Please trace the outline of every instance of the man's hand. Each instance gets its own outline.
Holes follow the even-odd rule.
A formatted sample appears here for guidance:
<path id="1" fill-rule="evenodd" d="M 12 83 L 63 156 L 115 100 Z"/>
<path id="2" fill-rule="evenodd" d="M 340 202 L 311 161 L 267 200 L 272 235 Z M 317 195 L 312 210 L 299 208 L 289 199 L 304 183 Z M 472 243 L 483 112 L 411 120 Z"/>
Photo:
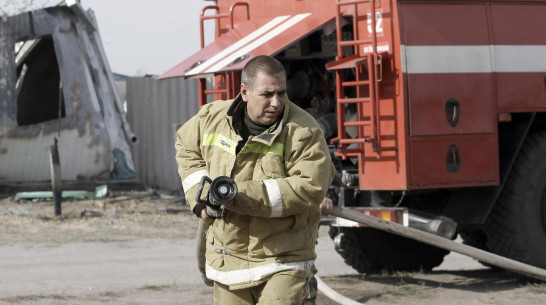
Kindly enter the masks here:
<path id="1" fill-rule="evenodd" d="M 321 204 L 320 205 L 320 210 L 322 215 L 325 216 L 332 215 L 333 213 L 333 203 L 332 199 L 329 198 L 325 196 Z"/>
<path id="2" fill-rule="evenodd" d="M 231 201 L 221 206 L 221 209 L 223 209 L 233 212 L 237 211 L 236 210 L 236 205 L 234 200 L 231 200 Z"/>
<path id="3" fill-rule="evenodd" d="M 200 215 L 202 220 L 206 222 L 207 223 L 212 223 L 214 220 L 214 218 L 208 215 L 207 210 L 207 208 L 203 208 L 205 209 L 202 209 Z"/>

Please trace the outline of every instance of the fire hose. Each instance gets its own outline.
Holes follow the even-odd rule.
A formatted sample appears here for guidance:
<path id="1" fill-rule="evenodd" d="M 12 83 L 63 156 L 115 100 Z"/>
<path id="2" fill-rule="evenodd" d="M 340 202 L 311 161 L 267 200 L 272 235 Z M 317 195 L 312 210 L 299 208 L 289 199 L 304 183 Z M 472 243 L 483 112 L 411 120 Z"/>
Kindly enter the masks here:
<path id="1" fill-rule="evenodd" d="M 401 225 L 397 223 L 386 221 L 375 217 L 369 216 L 354 210 L 334 206 L 332 215 L 338 217 L 367 225 L 371 227 L 409 238 L 441 248 L 452 251 L 474 258 L 478 260 L 525 276 L 543 281 L 546 281 L 546 270 L 485 251 L 475 248 L 441 237 L 437 235 Z M 318 286 L 319 290 L 331 299 L 342 305 L 353 305 L 362 304 L 340 295 L 329 287 L 317 276 Z"/>
<path id="2" fill-rule="evenodd" d="M 214 286 L 214 282 L 206 277 L 206 270 L 205 272 L 206 260 L 205 256 L 206 250 L 206 232 L 209 227 L 212 223 L 208 223 L 202 219 L 200 219 L 198 225 L 196 240 L 196 250 L 197 264 L 203 281 L 207 286 L 212 287 Z"/>
<path id="3" fill-rule="evenodd" d="M 367 225 L 371 227 L 409 238 L 441 248 L 471 257 L 488 264 L 502 268 L 506 270 L 521 274 L 525 276 L 543 281 L 546 281 L 546 270 L 501 256 L 456 242 L 436 235 L 401 225 L 397 223 L 387 221 L 377 218 L 346 208 L 333 207 L 333 215 L 335 216 Z"/>
<path id="4" fill-rule="evenodd" d="M 546 281 L 546 270 L 472 247 L 429 233 L 367 215 L 354 210 L 334 206 L 332 215 L 349 220 L 364 224 L 370 227 L 408 238 L 471 257 L 488 264 L 535 279 Z M 199 222 L 197 238 L 197 250 L 198 266 L 203 280 L 209 287 L 214 283 L 205 276 L 205 255 L 206 239 L 205 232 L 211 224 L 201 220 Z M 330 298 L 343 305 L 351 305 L 362 304 L 344 297 L 338 294 L 329 287 L 317 276 L 318 287 L 320 291 Z"/>

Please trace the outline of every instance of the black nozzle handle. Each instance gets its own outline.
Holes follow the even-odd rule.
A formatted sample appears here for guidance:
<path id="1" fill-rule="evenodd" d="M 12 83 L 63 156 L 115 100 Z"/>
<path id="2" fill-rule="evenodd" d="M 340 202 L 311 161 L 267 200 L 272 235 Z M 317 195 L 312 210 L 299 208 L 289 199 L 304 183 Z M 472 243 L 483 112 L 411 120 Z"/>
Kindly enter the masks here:
<path id="1" fill-rule="evenodd" d="M 201 196 L 205 182 L 212 183 L 212 180 L 207 176 L 203 176 L 198 187 L 197 193 L 195 199 L 197 202 L 202 204 L 209 205 L 208 200 L 203 200 L 202 201 Z"/>

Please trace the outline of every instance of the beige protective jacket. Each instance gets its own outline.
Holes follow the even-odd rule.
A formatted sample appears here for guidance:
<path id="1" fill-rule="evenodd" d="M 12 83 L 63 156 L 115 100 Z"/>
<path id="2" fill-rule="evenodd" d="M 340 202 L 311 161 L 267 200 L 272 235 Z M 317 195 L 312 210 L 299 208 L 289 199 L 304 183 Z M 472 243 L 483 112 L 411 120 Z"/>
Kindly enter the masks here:
<path id="1" fill-rule="evenodd" d="M 282 120 L 258 136 L 249 138 L 242 150 L 236 156 L 236 146 L 242 139 L 238 132 L 242 123 L 240 118 L 245 104 L 239 95 L 235 100 L 217 101 L 206 105 L 192 118 L 178 130 L 176 144 L 178 169 L 187 201 L 193 210 L 197 204 L 195 198 L 200 180 L 205 175 L 213 179 L 219 176 L 229 176 L 236 182 L 238 190 L 235 200 L 237 209 L 236 213 L 226 211 L 221 218 L 217 218 L 207 232 L 206 271 L 208 278 L 229 286 L 233 289 L 249 287 L 260 284 L 269 276 L 278 272 L 294 272 L 303 276 L 311 267 L 316 256 L 314 251 L 320 217 L 319 206 L 334 176 L 335 172 L 323 134 L 313 117 L 287 99 Z"/>

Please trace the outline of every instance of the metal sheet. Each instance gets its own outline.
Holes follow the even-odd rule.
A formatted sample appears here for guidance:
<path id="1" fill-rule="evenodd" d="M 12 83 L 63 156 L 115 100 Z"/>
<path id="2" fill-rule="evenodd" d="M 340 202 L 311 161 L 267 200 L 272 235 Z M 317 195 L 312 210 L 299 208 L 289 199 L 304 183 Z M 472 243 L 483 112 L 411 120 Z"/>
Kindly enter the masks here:
<path id="1" fill-rule="evenodd" d="M 249 59 L 259 55 L 273 55 L 285 49 L 298 40 L 314 31 L 335 18 L 335 11 L 316 13 L 308 13 L 280 16 L 268 19 L 248 21 L 240 24 L 237 28 L 230 31 L 190 57 L 163 74 L 159 78 L 202 76 L 213 73 L 226 71 L 241 70 Z"/>
<path id="2" fill-rule="evenodd" d="M 160 80 L 149 77 L 129 77 L 127 81 L 127 99 L 128 119 L 135 132 L 139 137 L 139 142 L 132 146 L 137 177 L 144 185 L 174 191 L 182 191 L 180 178 L 178 175 L 175 157 L 175 130 L 199 111 L 198 81 L 194 79 L 175 78 Z"/>

